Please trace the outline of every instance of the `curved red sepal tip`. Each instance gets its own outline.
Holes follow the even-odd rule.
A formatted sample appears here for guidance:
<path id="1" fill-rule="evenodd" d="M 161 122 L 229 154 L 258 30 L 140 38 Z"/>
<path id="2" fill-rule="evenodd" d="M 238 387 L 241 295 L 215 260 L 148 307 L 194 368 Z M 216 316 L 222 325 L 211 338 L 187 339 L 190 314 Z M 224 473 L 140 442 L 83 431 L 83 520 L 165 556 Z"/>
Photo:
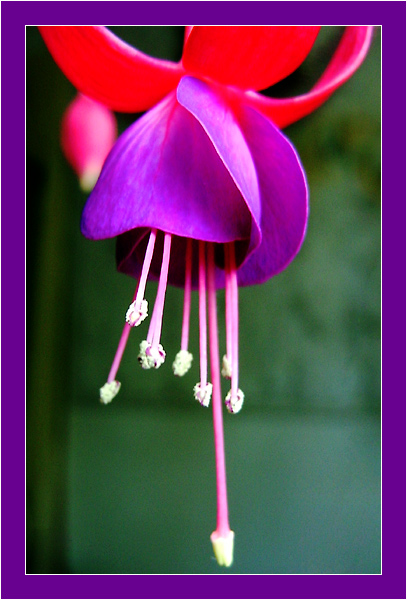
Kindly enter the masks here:
<path id="1" fill-rule="evenodd" d="M 75 87 L 86 95 L 100 102 L 113 110 L 124 112 L 140 112 L 149 109 L 175 88 L 183 72 L 181 65 L 147 56 L 124 42 L 117 37 L 105 27 L 97 26 L 40 26 L 39 30 L 50 52 L 60 68 Z"/>
<path id="2" fill-rule="evenodd" d="M 321 26 L 194 26 L 186 42 L 182 61 L 185 68 L 190 74 L 202 75 L 222 84 L 235 86 L 247 90 L 257 90 L 264 89 L 286 77 L 302 63 L 310 51 Z"/>
<path id="3" fill-rule="evenodd" d="M 184 48 L 185 46 L 185 45 L 194 26 L 185 26 L 184 37 Z"/>
<path id="4" fill-rule="evenodd" d="M 373 31 L 373 26 L 351 26 L 346 28 L 345 32 L 335 53 L 323 75 L 311 90 L 306 94 L 292 98 L 280 99 L 267 98 L 258 94 L 249 92 L 247 98 L 250 104 L 269 118 L 280 127 L 285 127 L 312 112 L 327 100 L 335 90 L 348 80 L 359 67 L 365 58 L 371 42 Z"/>

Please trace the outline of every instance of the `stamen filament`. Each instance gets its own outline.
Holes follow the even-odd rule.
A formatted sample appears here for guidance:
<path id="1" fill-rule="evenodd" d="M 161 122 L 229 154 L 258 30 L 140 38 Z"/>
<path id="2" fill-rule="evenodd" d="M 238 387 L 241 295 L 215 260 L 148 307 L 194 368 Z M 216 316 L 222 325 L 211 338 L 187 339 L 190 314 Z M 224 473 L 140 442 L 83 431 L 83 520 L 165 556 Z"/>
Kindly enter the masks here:
<path id="1" fill-rule="evenodd" d="M 131 326 L 127 323 L 125 323 L 114 358 L 107 380 L 108 384 L 115 380 L 117 372 L 119 368 L 122 357 L 126 346 L 130 331 L 131 331 Z"/>
<path id="2" fill-rule="evenodd" d="M 162 263 L 156 298 L 147 336 L 147 340 L 143 341 L 140 346 L 139 362 L 143 368 L 159 368 L 165 360 L 166 354 L 160 342 L 164 306 L 167 283 L 170 258 L 171 241 L 172 237 L 170 233 L 164 233 L 164 243 Z"/>
<path id="3" fill-rule="evenodd" d="M 209 335 L 210 343 L 209 347 L 210 357 L 211 376 L 213 387 L 213 419 L 216 466 L 217 500 L 217 529 L 212 533 L 211 538 L 218 563 L 229 567 L 233 560 L 233 533 L 229 528 L 226 475 L 223 427 L 222 406 L 219 359 L 218 330 L 216 298 L 214 252 L 213 244 L 208 244 L 208 301 Z"/>
<path id="4" fill-rule="evenodd" d="M 230 368 L 231 388 L 227 395 L 225 401 L 228 412 L 235 413 L 239 412 L 243 404 L 244 398 L 243 392 L 239 389 L 238 384 L 239 369 L 238 360 L 238 317 L 238 290 L 237 275 L 234 244 L 230 243 L 225 253 L 226 283 L 226 296 L 228 300 L 226 310 L 226 323 L 227 339 L 229 339 L 229 345 L 231 356 L 231 360 L 226 363 Z"/>
<path id="5" fill-rule="evenodd" d="M 206 251 L 205 242 L 199 240 L 199 271 L 198 275 L 199 311 L 199 327 L 200 333 L 199 337 L 200 359 L 200 382 L 194 386 L 194 393 L 195 397 L 203 406 L 208 407 L 210 402 L 212 391 L 212 384 L 207 381 L 207 330 L 206 307 L 206 264 L 205 253 Z"/>
<path id="6" fill-rule="evenodd" d="M 231 332 L 230 331 L 232 345 L 231 350 L 231 387 L 233 397 L 237 396 L 238 387 L 238 318 L 238 296 L 237 275 L 235 257 L 234 245 L 233 243 L 229 245 L 229 273 L 230 295 L 230 312 L 229 321 Z"/>
<path id="7" fill-rule="evenodd" d="M 226 342 L 226 353 L 223 357 L 221 375 L 227 379 L 231 379 L 232 359 L 232 324 L 231 301 L 231 289 L 230 266 L 230 248 L 229 244 L 225 244 L 224 248 L 225 260 L 225 308 Z"/>
<path id="8" fill-rule="evenodd" d="M 143 263 L 142 270 L 140 278 L 136 296 L 135 301 L 136 306 L 139 307 L 144 297 L 146 284 L 149 271 L 151 265 L 157 233 L 157 229 L 151 229 L 150 235 Z"/>
<path id="9" fill-rule="evenodd" d="M 152 343 L 153 348 L 157 348 L 160 341 L 162 326 L 163 313 L 168 276 L 170 257 L 171 242 L 172 238 L 171 234 L 165 232 L 164 239 L 163 257 L 156 299 L 151 320 L 150 327 L 152 330 L 152 334 L 150 338 L 150 328 L 149 330 L 147 340 Z"/>
<path id="10" fill-rule="evenodd" d="M 188 350 L 189 332 L 191 302 L 191 285 L 192 263 L 192 241 L 189 237 L 187 240 L 186 253 L 185 279 L 184 294 L 183 320 L 182 324 L 181 345 L 181 350 Z"/>
<path id="11" fill-rule="evenodd" d="M 199 240 L 199 318 L 200 340 L 200 372 L 201 388 L 205 387 L 207 382 L 207 331 L 206 308 L 206 281 L 205 246 L 205 242 Z"/>
<path id="12" fill-rule="evenodd" d="M 136 295 L 128 309 L 126 315 L 126 321 L 130 326 L 135 327 L 139 325 L 143 321 L 144 321 L 148 314 L 148 304 L 144 297 L 145 289 L 148 275 L 154 251 L 155 242 L 157 233 L 157 229 L 152 229 L 150 235 L 142 268 L 142 270 L 137 289 Z"/>
<path id="13" fill-rule="evenodd" d="M 187 238 L 186 245 L 185 273 L 184 290 L 184 296 L 183 315 L 181 339 L 181 347 L 175 358 L 172 366 L 174 374 L 177 376 L 183 376 L 188 372 L 191 366 L 193 358 L 192 354 L 188 350 L 190 317 L 191 305 L 191 287 L 192 265 L 192 239 Z"/>
<path id="14" fill-rule="evenodd" d="M 110 401 L 118 392 L 120 388 L 120 383 L 115 381 L 115 380 L 121 361 L 127 343 L 131 328 L 133 328 L 127 323 L 125 323 L 122 332 L 114 358 L 108 376 L 106 384 L 101 388 L 100 395 L 101 401 L 104 403 L 110 402 Z M 110 393 L 107 397 L 109 399 L 104 398 L 104 389 L 113 390 L 113 383 L 117 383 L 116 384 L 115 392 Z M 133 297 L 133 302 L 137 294 L 139 288 L 140 280 L 137 285 L 135 293 Z"/>

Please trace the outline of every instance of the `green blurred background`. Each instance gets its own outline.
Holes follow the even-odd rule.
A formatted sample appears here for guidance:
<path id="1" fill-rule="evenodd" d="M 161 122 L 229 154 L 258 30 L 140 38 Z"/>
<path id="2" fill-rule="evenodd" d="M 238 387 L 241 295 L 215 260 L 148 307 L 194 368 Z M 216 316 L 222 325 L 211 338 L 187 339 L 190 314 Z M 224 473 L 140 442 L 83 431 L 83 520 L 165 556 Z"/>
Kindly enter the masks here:
<path id="1" fill-rule="evenodd" d="M 27 573 L 380 573 L 381 564 L 380 316 L 381 312 L 380 99 L 381 60 L 380 33 L 377 29 L 371 50 L 360 70 L 320 110 L 285 130 L 301 156 L 308 177 L 311 211 L 307 237 L 298 257 L 285 272 L 261 286 L 240 290 L 240 384 L 246 395 L 244 410 L 236 416 L 224 414 L 231 527 L 236 531 L 235 560 L 231 570 L 221 570 L 213 558 L 209 536 L 215 527 L 216 495 L 211 411 L 204 410 L 193 400 L 191 389 L 198 379 L 198 364 L 181 380 L 173 378 L 169 360 L 158 372 L 142 372 L 137 363 L 138 343 L 146 334 L 146 323 L 131 337 L 118 375 L 123 390 L 109 407 L 99 404 L 98 389 L 105 382 L 123 324 L 123 316 L 133 294 L 135 281 L 115 271 L 115 241 L 90 242 L 81 236 L 78 224 L 86 197 L 80 192 L 75 176 L 63 158 L 59 145 L 60 119 L 76 92 L 53 62 L 36 28 L 27 26 L 27 331 L 28 355 L 27 442 Z M 343 28 L 323 28 L 313 51 L 297 72 L 273 88 L 274 96 L 306 92 L 324 68 Z M 115 33 L 154 56 L 179 60 L 182 48 L 183 29 L 179 27 L 113 27 Z M 170 358 L 178 351 L 182 312 L 182 291 L 170 288 L 167 293 L 162 342 Z M 197 300 L 194 296 L 191 329 L 192 350 L 197 358 Z M 122 132 L 136 116 L 119 114 L 119 127 Z M 220 328 L 223 332 L 223 295 L 219 293 Z M 154 299 L 155 283 L 148 284 L 148 298 Z"/>

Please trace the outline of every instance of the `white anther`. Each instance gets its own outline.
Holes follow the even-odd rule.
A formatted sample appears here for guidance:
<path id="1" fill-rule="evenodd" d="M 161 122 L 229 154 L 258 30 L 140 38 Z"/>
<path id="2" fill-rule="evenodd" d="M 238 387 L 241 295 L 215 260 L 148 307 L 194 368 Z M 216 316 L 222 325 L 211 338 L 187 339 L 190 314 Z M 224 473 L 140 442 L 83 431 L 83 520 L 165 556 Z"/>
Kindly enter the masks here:
<path id="1" fill-rule="evenodd" d="M 121 383 L 115 380 L 115 381 L 105 383 L 103 387 L 100 390 L 100 402 L 104 404 L 109 404 L 118 393 L 121 387 Z"/>
<path id="2" fill-rule="evenodd" d="M 202 389 L 201 383 L 197 383 L 194 387 L 194 396 L 197 401 L 203 406 L 208 407 L 211 399 L 212 391 L 212 384 L 208 382 Z"/>
<path id="3" fill-rule="evenodd" d="M 151 346 L 146 349 L 146 355 L 153 360 L 153 365 L 155 369 L 157 369 L 165 362 L 166 354 L 161 344 L 157 344 L 159 345 L 155 348 Z"/>
<path id="4" fill-rule="evenodd" d="M 154 362 L 151 357 L 146 355 L 146 350 L 149 346 L 150 348 L 150 343 L 145 340 L 143 340 L 140 344 L 139 351 L 138 360 L 140 364 L 143 369 L 149 369 L 154 367 Z"/>
<path id="5" fill-rule="evenodd" d="M 222 359 L 222 366 L 221 373 L 223 377 L 227 379 L 231 379 L 232 372 L 230 360 L 228 359 L 227 355 L 224 355 Z"/>
<path id="6" fill-rule="evenodd" d="M 225 403 L 228 411 L 233 414 L 234 414 L 240 411 L 242 407 L 244 399 L 244 394 L 241 389 L 238 389 L 236 396 L 232 396 L 232 390 L 229 391 L 225 399 Z"/>
<path id="7" fill-rule="evenodd" d="M 180 350 L 177 354 L 174 361 L 172 366 L 174 375 L 179 376 L 183 376 L 188 372 L 191 367 L 193 356 L 188 350 Z"/>
<path id="8" fill-rule="evenodd" d="M 138 309 L 137 309 L 135 300 L 129 307 L 126 313 L 126 318 L 125 316 L 126 321 L 130 326 L 135 327 L 139 325 L 148 315 L 148 304 L 147 300 L 143 299 Z"/>
<path id="9" fill-rule="evenodd" d="M 153 368 L 157 369 L 165 362 L 166 354 L 161 344 L 159 344 L 155 349 L 146 339 L 140 343 L 140 349 L 139 353 L 138 358 L 140 364 L 143 369 L 148 369 Z"/>

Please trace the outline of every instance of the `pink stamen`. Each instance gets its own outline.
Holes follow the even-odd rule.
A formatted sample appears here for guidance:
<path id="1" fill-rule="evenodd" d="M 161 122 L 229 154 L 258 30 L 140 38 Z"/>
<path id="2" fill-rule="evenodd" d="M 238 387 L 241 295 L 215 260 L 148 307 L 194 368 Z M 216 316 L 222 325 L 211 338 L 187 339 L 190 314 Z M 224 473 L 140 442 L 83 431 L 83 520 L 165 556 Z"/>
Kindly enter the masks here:
<path id="1" fill-rule="evenodd" d="M 188 350 L 189 332 L 191 301 L 191 285 L 192 263 L 192 240 L 187 238 L 186 255 L 185 277 L 184 296 L 183 319 L 182 325 L 181 344 L 181 350 Z"/>
<path id="2" fill-rule="evenodd" d="M 208 305 L 210 352 L 210 358 L 211 376 L 213 388 L 212 394 L 213 416 L 215 450 L 216 464 L 217 498 L 217 527 L 215 533 L 221 537 L 227 537 L 230 532 L 228 513 L 227 493 L 225 459 L 223 428 L 222 405 L 219 360 L 218 331 L 215 279 L 215 269 L 213 244 L 208 244 Z"/>
<path id="3" fill-rule="evenodd" d="M 234 244 L 229 244 L 229 273 L 230 303 L 229 314 L 227 318 L 229 325 L 231 340 L 231 389 L 233 398 L 237 398 L 238 386 L 238 321 L 239 317 L 238 312 L 238 295 L 237 274 L 235 258 Z"/>
<path id="4" fill-rule="evenodd" d="M 146 251 L 139 283 L 135 300 L 137 310 L 138 310 L 144 297 L 145 289 L 148 275 L 153 255 L 154 249 L 157 233 L 157 229 L 151 229 L 150 235 Z"/>
<path id="5" fill-rule="evenodd" d="M 205 248 L 205 242 L 199 240 L 199 327 L 200 333 L 199 337 L 200 357 L 200 378 L 201 390 L 205 389 L 207 382 L 207 331 L 206 308 L 206 271 Z"/>
<path id="6" fill-rule="evenodd" d="M 225 315 L 226 323 L 225 321 L 226 329 L 226 357 L 231 370 L 232 360 L 232 319 L 233 321 L 232 312 L 231 287 L 230 266 L 230 248 L 229 244 L 225 244 L 224 248 L 225 252 Z M 224 372 L 224 376 L 227 376 Z M 231 376 L 229 374 L 228 378 Z"/>
<path id="7" fill-rule="evenodd" d="M 125 349 L 131 328 L 131 326 L 127 323 L 125 323 L 119 342 L 118 346 L 107 380 L 108 384 L 114 381 Z"/>
<path id="8" fill-rule="evenodd" d="M 165 298 L 168 276 L 170 257 L 171 241 L 172 237 L 170 233 L 165 233 L 164 238 L 164 244 L 162 264 L 156 298 L 148 332 L 147 340 L 155 350 L 158 346 L 160 341 L 162 325 L 163 313 Z"/>
<path id="9" fill-rule="evenodd" d="M 121 361 L 127 342 L 129 336 L 130 330 L 133 328 L 127 323 L 125 323 L 118 345 L 113 361 L 108 377 L 107 382 L 110 383 L 114 381 L 116 377 Z M 133 298 L 134 302 L 139 289 L 140 284 L 140 280 L 139 279 Z"/>

